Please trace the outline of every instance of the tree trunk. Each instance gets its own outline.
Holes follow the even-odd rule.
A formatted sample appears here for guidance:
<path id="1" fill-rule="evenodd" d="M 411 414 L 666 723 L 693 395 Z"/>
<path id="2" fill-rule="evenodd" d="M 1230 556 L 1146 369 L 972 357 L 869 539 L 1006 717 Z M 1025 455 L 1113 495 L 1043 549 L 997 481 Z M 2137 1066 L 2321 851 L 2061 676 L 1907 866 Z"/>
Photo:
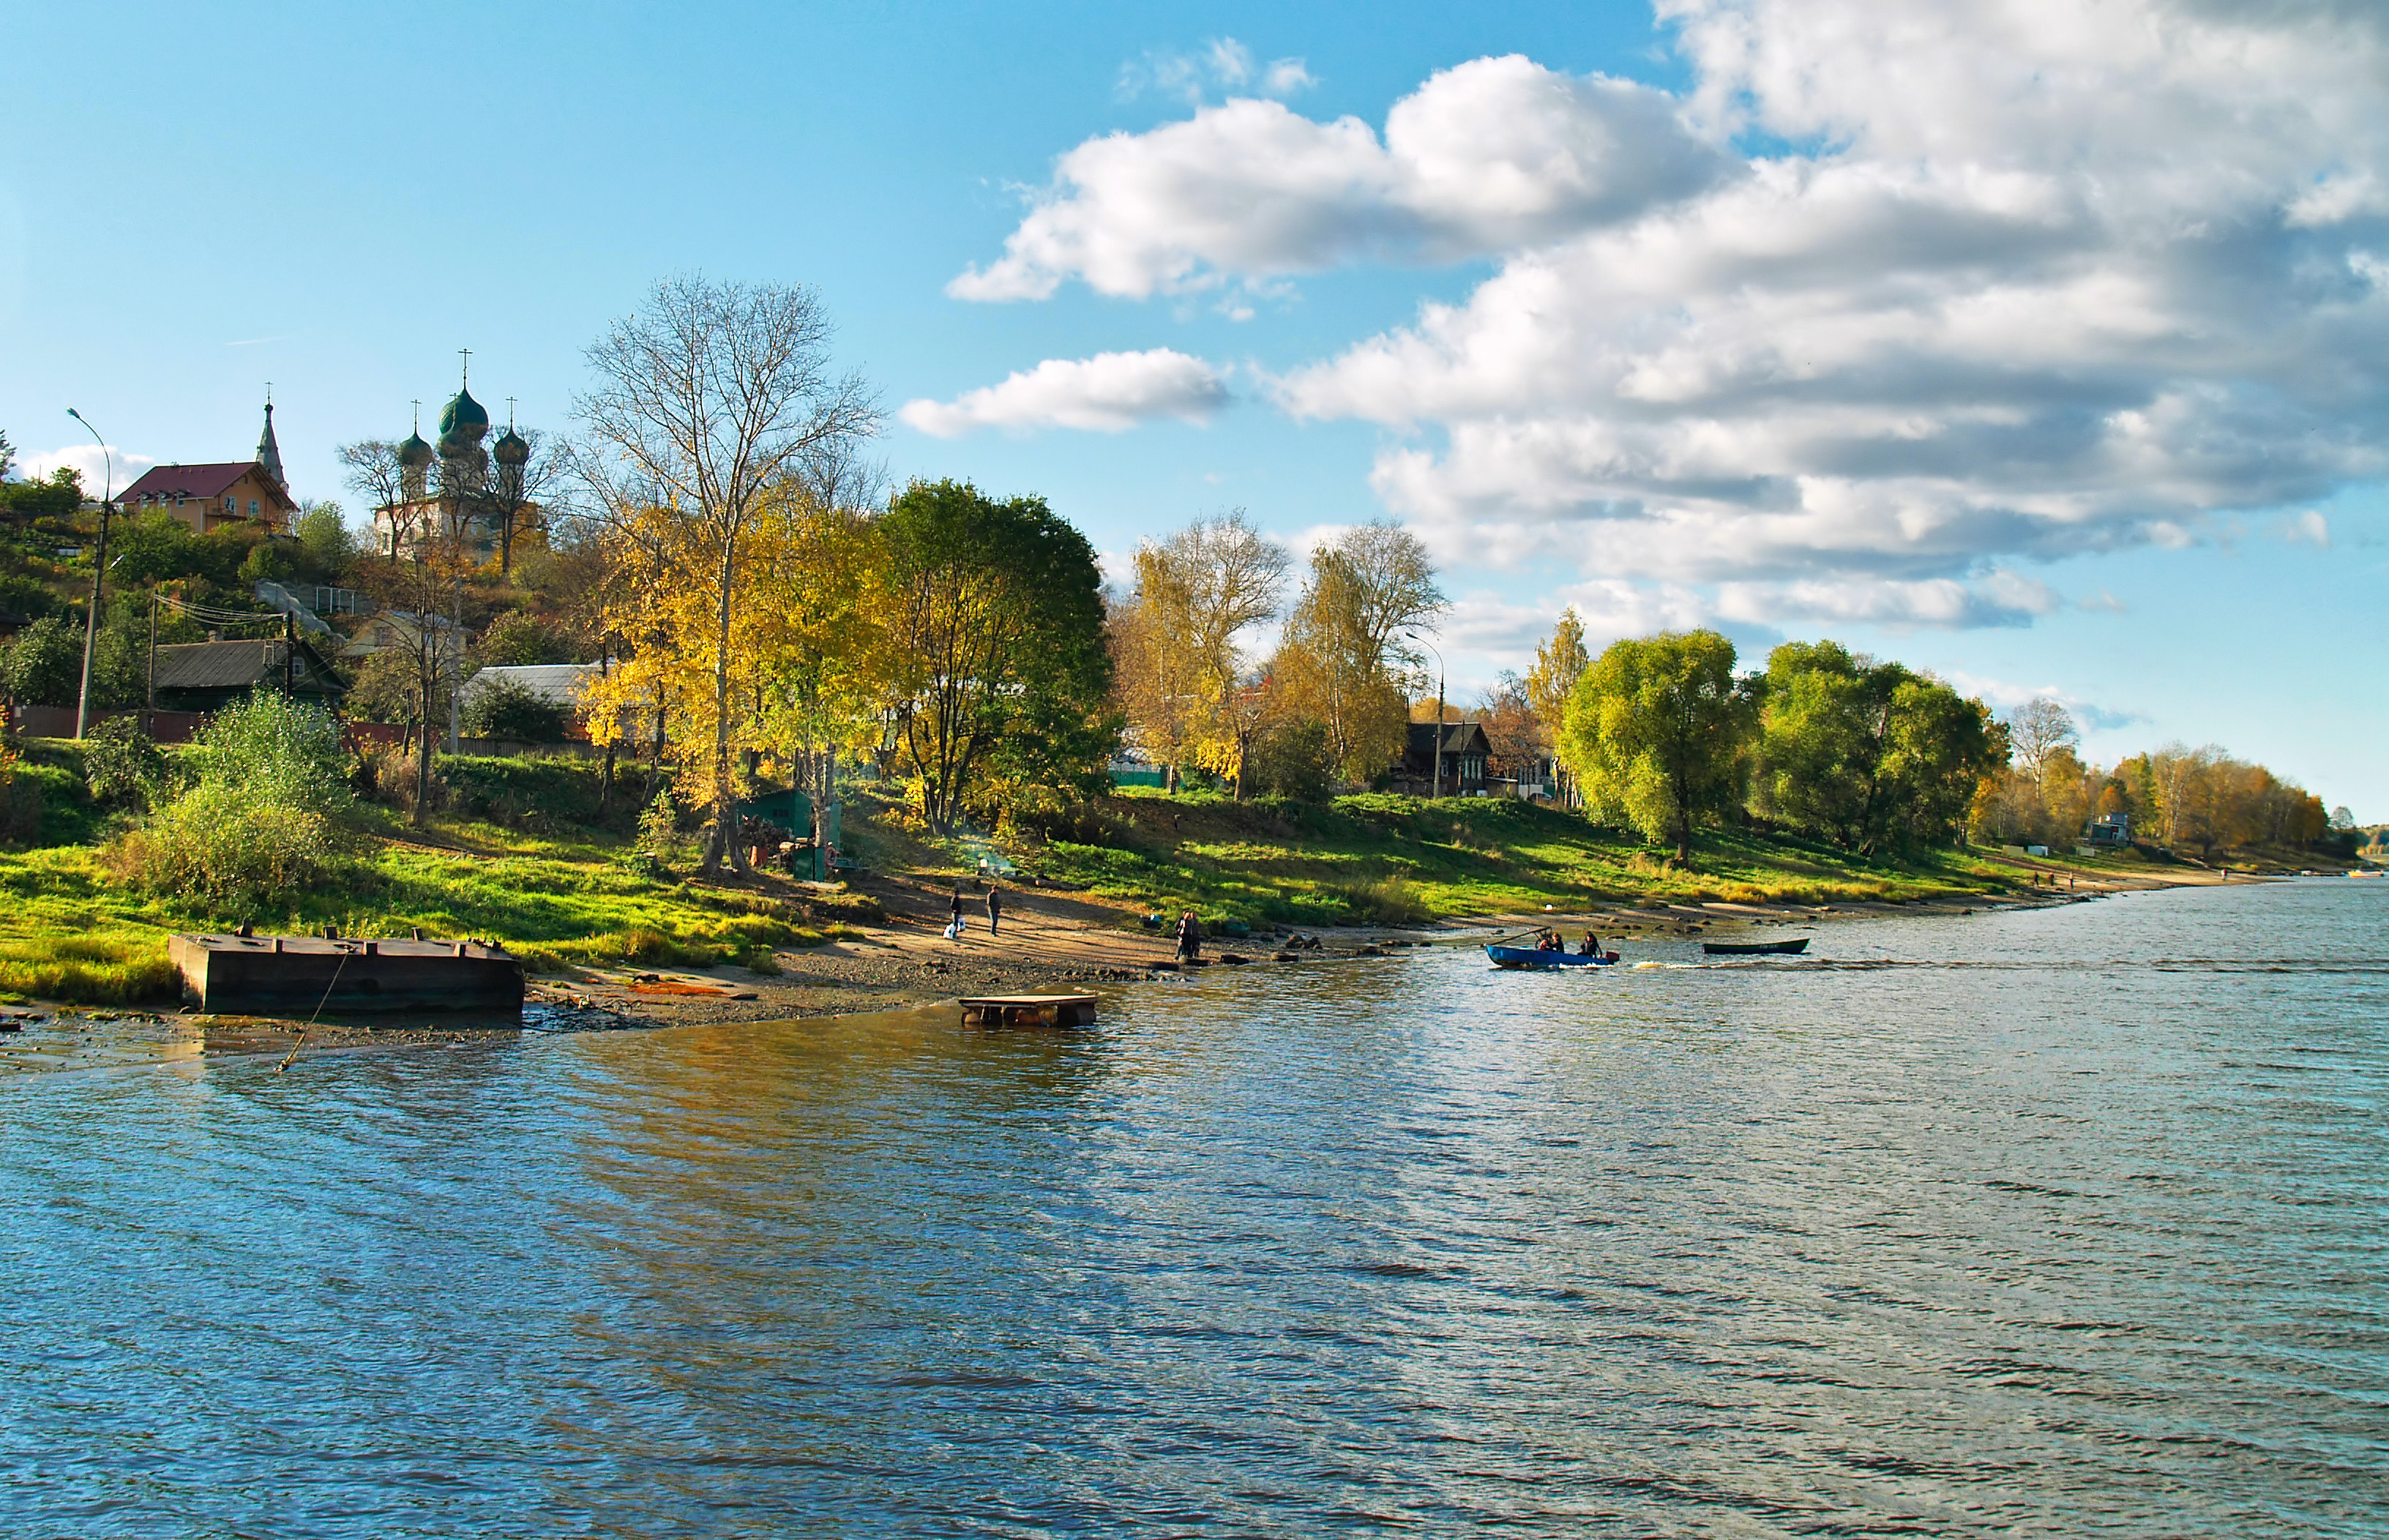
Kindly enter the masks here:
<path id="1" fill-rule="evenodd" d="M 716 712 L 714 765 L 714 834 L 708 846 L 702 868 L 708 875 L 719 874 L 724 851 L 730 855 L 735 871 L 747 869 L 739 846 L 735 797 L 731 770 L 730 725 L 731 714 L 728 662 L 735 574 L 735 535 L 728 535 L 723 539 L 719 583 L 715 676 Z"/>

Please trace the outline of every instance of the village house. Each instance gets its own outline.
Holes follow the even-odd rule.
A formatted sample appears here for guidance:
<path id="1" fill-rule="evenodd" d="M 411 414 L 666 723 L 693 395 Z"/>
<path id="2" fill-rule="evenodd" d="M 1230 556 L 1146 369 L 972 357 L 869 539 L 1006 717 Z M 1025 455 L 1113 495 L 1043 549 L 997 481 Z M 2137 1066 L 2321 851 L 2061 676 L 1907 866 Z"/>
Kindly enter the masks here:
<path id="1" fill-rule="evenodd" d="M 329 662 L 305 640 L 259 639 L 160 645 L 155 651 L 153 680 L 157 707 L 168 711 L 214 712 L 256 692 L 279 693 L 327 706 L 335 706 L 345 689 Z"/>
<path id="2" fill-rule="evenodd" d="M 1491 745 L 1481 726 L 1476 722 L 1431 723 L 1409 723 L 1403 757 L 1394 770 L 1393 789 L 1412 795 L 1476 796 L 1486 795 Z M 1438 730 L 1441 735 L 1441 782 L 1436 780 Z"/>
<path id="3" fill-rule="evenodd" d="M 125 513 L 135 515 L 153 511 L 167 511 L 197 533 L 207 533 L 230 524 L 248 522 L 284 531 L 298 506 L 287 488 L 269 401 L 255 457 L 249 462 L 154 465 L 128 488 L 117 502 Z"/>

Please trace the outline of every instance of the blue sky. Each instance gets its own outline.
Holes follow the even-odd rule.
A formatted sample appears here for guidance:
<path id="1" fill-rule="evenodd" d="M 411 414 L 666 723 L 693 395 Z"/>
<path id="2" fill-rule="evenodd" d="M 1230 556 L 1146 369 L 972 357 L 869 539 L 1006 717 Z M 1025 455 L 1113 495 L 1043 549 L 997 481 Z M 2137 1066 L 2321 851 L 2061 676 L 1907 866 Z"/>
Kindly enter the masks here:
<path id="1" fill-rule="evenodd" d="M 1567 602 L 1603 637 L 1662 624 L 1718 624 L 1754 660 L 1779 638 L 1825 634 L 1947 674 L 2004 706 L 2042 690 L 2076 705 L 2101 759 L 2178 738 L 2258 757 L 2370 820 L 2389 817 L 2381 714 L 2383 427 L 2389 427 L 2389 105 L 2361 63 L 2389 45 L 2363 12 L 2242 23 L 2201 5 L 1672 0 L 1665 25 L 1644 6 L 856 6 L 831 16 L 762 6 L 412 6 L 399 20 L 330 6 L 31 6 L 11 19 L 12 88 L 0 98 L 0 426 L 34 463 L 74 447 L 72 404 L 132 458 L 197 461 L 245 454 L 267 379 L 296 490 L 340 498 L 334 445 L 405 430 L 411 398 L 435 414 L 470 346 L 476 395 L 531 425 L 569 429 L 583 346 L 655 277 L 675 272 L 815 285 L 840 323 L 840 352 L 884 390 L 890 469 L 1042 493 L 1109 551 L 1233 505 L 1291 541 L 1369 516 L 1401 517 L 1442 554 L 1456 598 L 1444 651 L 1467 687 L 1514 666 Z"/>

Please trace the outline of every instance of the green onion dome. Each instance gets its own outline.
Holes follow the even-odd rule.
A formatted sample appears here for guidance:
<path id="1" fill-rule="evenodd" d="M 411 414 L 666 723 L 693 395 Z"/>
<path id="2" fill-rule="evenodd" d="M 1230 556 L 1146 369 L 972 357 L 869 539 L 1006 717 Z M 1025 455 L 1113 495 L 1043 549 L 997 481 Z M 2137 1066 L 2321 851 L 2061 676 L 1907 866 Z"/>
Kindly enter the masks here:
<path id="1" fill-rule="evenodd" d="M 397 457 L 401 466 L 413 469 L 428 466 L 434 458 L 433 447 L 422 439 L 418 433 L 413 433 L 399 446 Z"/>
<path id="2" fill-rule="evenodd" d="M 499 465 L 511 467 L 523 465 L 530 455 L 530 445 L 510 426 L 492 447 L 492 457 Z"/>
<path id="3" fill-rule="evenodd" d="M 468 390 L 462 388 L 446 405 L 439 420 L 439 426 L 443 438 L 465 437 L 476 441 L 486 432 L 492 423 L 487 411 L 471 397 Z"/>

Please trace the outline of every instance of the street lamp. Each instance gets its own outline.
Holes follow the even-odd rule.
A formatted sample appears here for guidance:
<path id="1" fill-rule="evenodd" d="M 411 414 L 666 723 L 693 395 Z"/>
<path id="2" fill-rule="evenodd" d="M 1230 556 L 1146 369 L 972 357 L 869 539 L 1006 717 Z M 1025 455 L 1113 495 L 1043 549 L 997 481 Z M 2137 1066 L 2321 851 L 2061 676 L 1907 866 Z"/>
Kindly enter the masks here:
<path id="1" fill-rule="evenodd" d="M 83 739 L 88 723 L 89 701 L 96 630 L 107 557 L 109 522 L 112 505 L 112 456 L 104 437 L 76 409 L 69 408 L 68 414 L 90 431 L 104 452 L 104 487 L 91 600 L 87 617 L 86 640 L 82 667 L 78 701 L 76 739 Z"/>

